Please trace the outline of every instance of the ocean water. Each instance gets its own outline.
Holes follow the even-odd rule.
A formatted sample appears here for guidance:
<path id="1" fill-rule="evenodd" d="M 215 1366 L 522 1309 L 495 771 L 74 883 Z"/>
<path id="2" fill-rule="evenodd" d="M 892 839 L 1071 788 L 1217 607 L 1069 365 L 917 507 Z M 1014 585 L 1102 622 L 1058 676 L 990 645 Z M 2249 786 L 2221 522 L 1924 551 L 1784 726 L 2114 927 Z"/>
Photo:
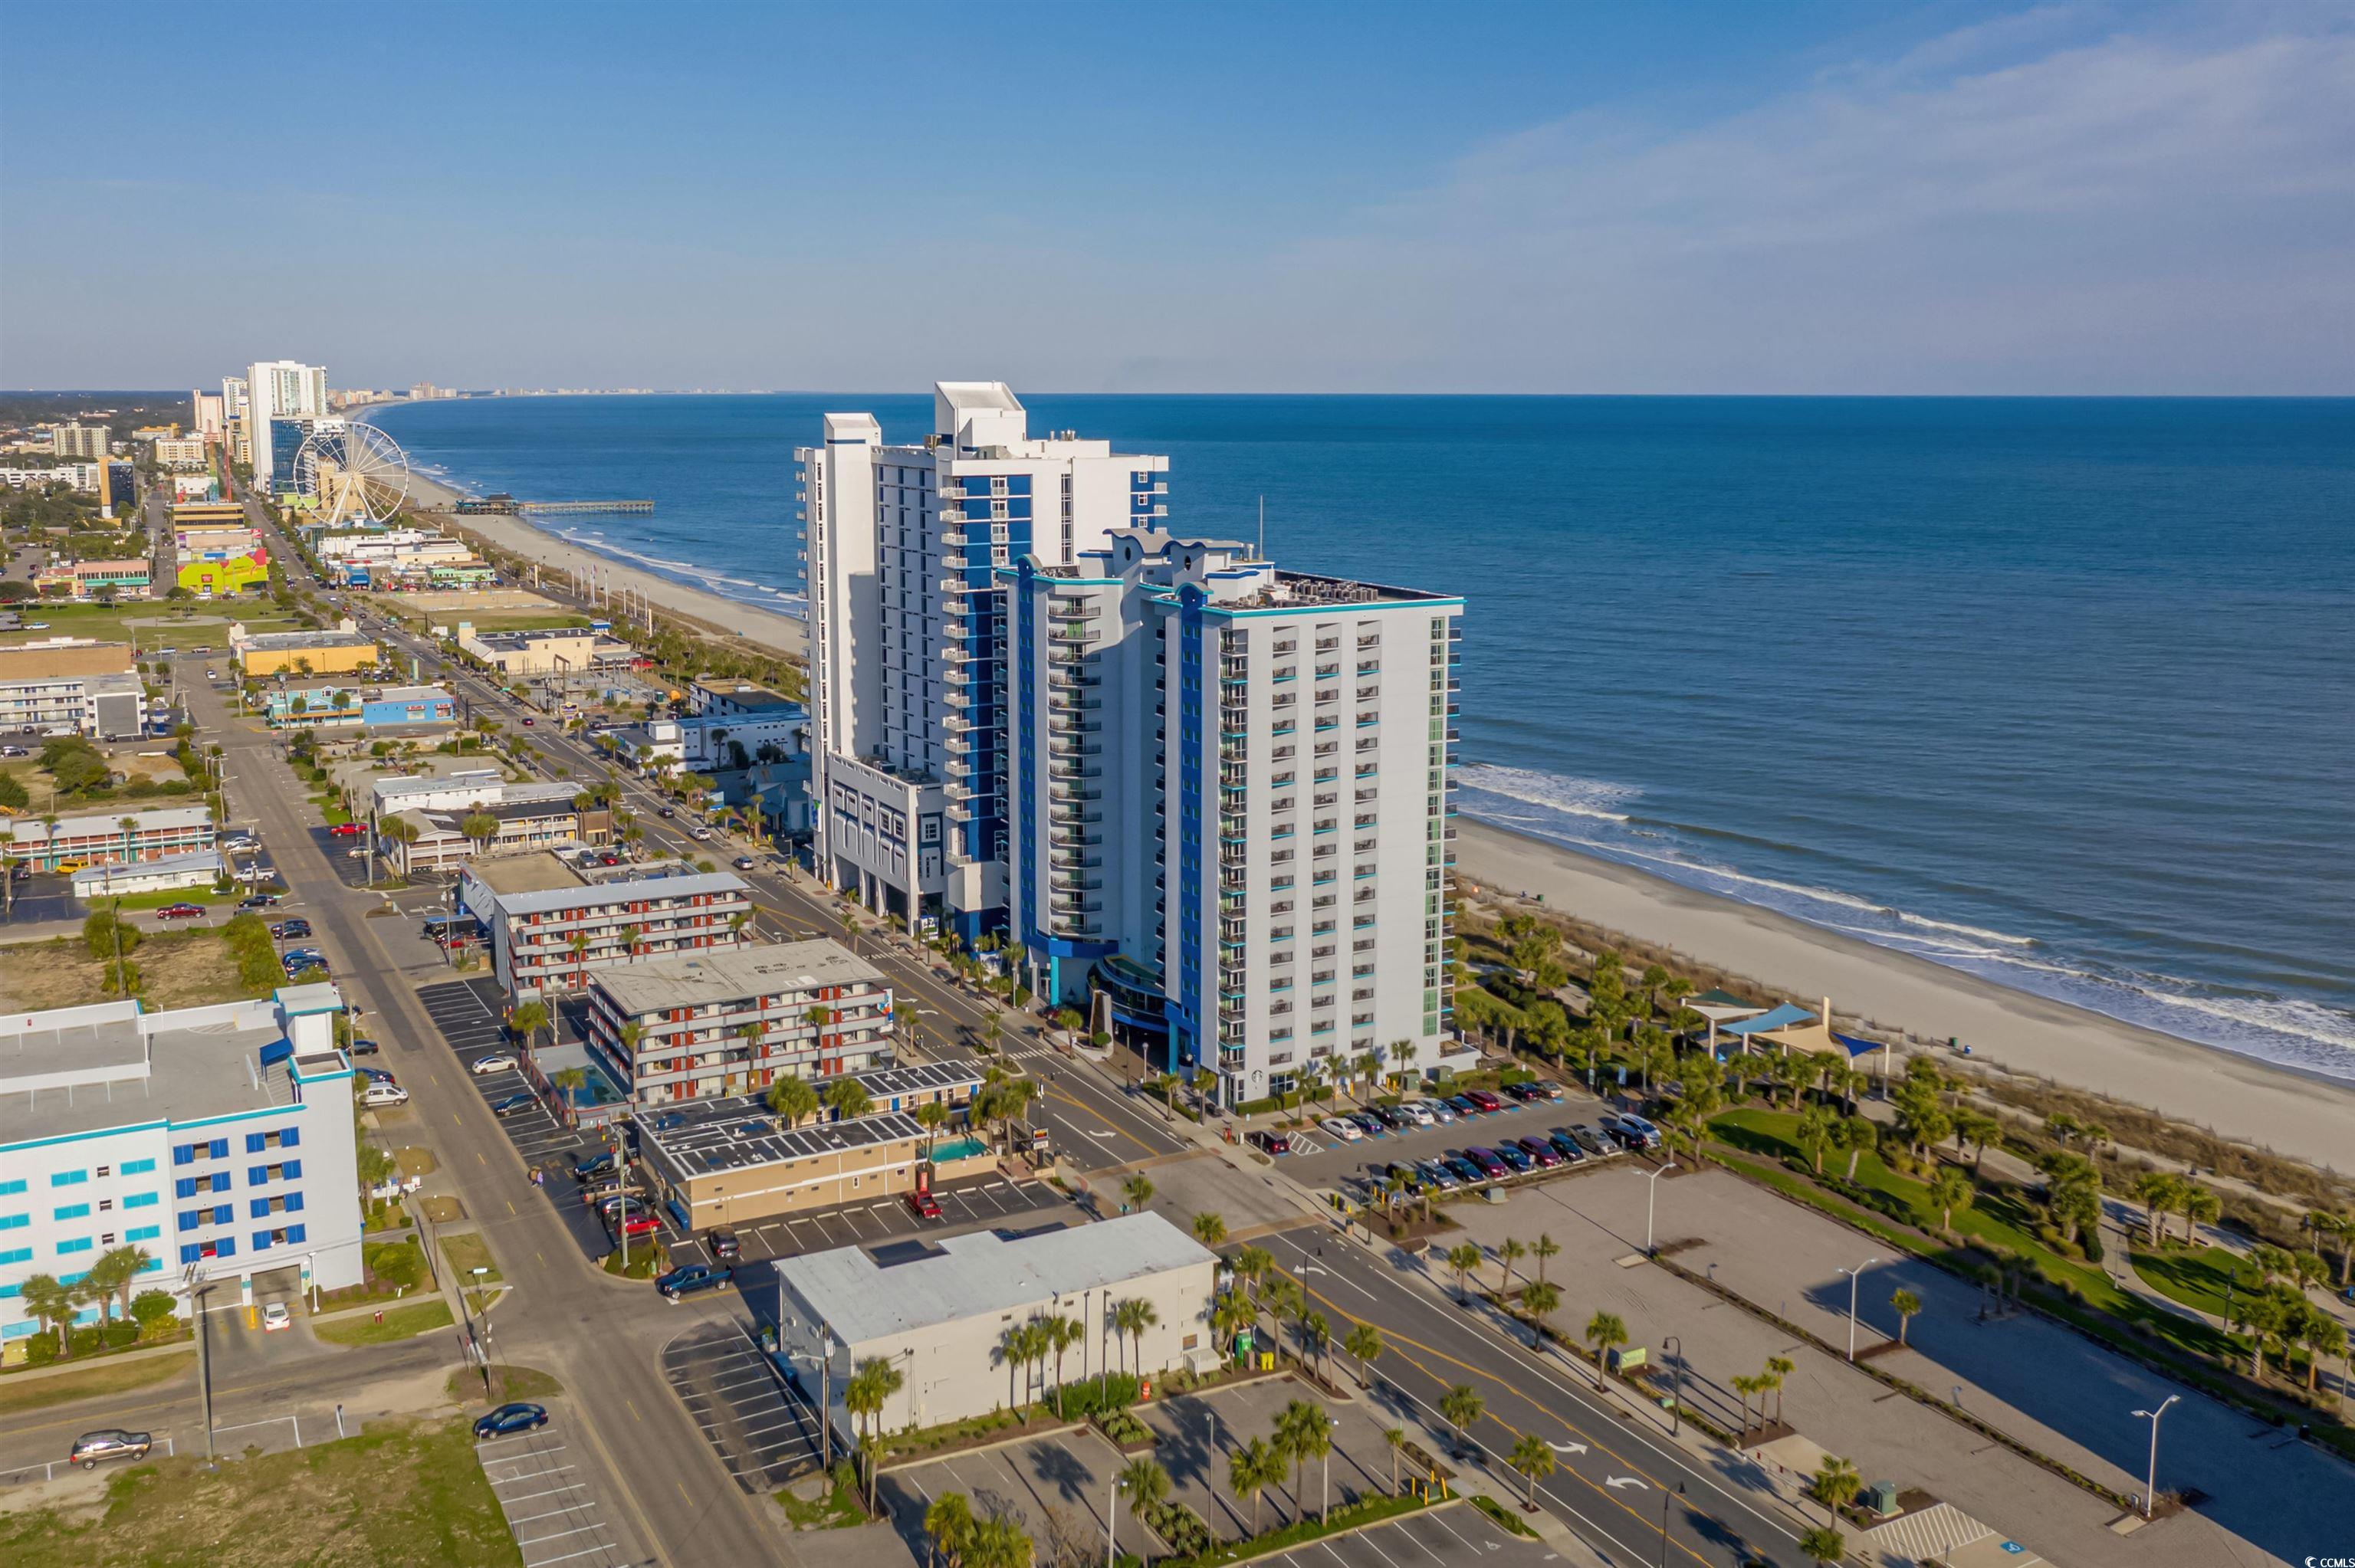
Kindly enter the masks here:
<path id="1" fill-rule="evenodd" d="M 1034 429 L 1069 428 L 1172 458 L 1172 521 L 1252 538 L 1264 497 L 1268 549 L 1284 564 L 1466 595 L 1464 806 L 1473 814 L 2013 986 L 2267 1060 L 2355 1080 L 2355 401 L 1126 397 L 1026 395 Z M 874 410 L 890 439 L 915 439 L 930 423 L 928 396 L 797 395 L 458 401 L 383 410 L 378 418 L 421 465 L 467 487 L 535 497 L 651 496 L 652 517 L 581 519 L 566 536 L 769 609 L 799 605 L 791 453 L 827 408 Z"/>

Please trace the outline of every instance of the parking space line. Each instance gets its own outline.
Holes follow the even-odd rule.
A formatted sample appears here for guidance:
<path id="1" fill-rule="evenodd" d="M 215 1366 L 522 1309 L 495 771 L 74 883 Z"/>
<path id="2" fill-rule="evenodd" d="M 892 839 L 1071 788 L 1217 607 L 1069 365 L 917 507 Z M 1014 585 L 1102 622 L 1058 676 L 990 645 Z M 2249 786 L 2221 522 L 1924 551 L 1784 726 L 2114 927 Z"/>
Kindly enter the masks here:
<path id="1" fill-rule="evenodd" d="M 581 1534 L 604 1531 L 607 1527 L 601 1522 L 554 1532 L 527 1540 L 517 1537 L 518 1547 L 527 1547 Z"/>
<path id="2" fill-rule="evenodd" d="M 550 1489 L 543 1492 L 523 1495 L 515 1499 L 502 1499 L 503 1504 L 510 1502 L 516 1503 L 586 1489 L 587 1482 L 574 1482 Z M 564 1511 L 570 1511 L 582 1505 L 577 1504 L 565 1505 Z"/>
<path id="3" fill-rule="evenodd" d="M 527 1568 L 547 1568 L 550 1564 L 599 1552 L 609 1552 L 615 1549 L 608 1543 L 574 1552 L 533 1561 L 527 1558 Z"/>

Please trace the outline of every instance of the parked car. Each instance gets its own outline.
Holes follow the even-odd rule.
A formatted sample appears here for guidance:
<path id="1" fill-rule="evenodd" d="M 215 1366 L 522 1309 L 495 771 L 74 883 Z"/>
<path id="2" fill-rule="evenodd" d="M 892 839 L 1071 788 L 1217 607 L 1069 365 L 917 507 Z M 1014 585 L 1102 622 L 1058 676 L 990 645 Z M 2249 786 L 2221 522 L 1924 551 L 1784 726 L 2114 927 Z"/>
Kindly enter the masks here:
<path id="1" fill-rule="evenodd" d="M 1533 1169 L 1534 1161 L 1518 1144 L 1508 1141 L 1502 1141 L 1493 1149 L 1497 1158 L 1516 1173 L 1524 1173 Z"/>
<path id="2" fill-rule="evenodd" d="M 1402 1130 L 1412 1123 L 1412 1118 L 1397 1107 L 1379 1105 L 1370 1108 L 1370 1112 L 1390 1130 Z"/>
<path id="3" fill-rule="evenodd" d="M 715 1257 L 726 1261 L 734 1261 L 741 1256 L 741 1247 L 740 1238 L 732 1229 L 723 1227 L 714 1229 L 707 1234 L 707 1244 Z"/>
<path id="4" fill-rule="evenodd" d="M 1479 1106 L 1467 1095 L 1459 1095 L 1451 1097 L 1445 1102 L 1459 1118 L 1469 1118 L 1482 1114 Z"/>
<path id="5" fill-rule="evenodd" d="M 1561 1158 L 1565 1164 L 1575 1165 L 1582 1162 L 1590 1156 L 1566 1131 L 1559 1129 L 1549 1135 L 1549 1144 Z"/>
<path id="6" fill-rule="evenodd" d="M 1604 1158 L 1621 1151 L 1618 1144 L 1587 1123 L 1573 1124 L 1565 1129 L 1572 1139 L 1591 1156 Z"/>
<path id="7" fill-rule="evenodd" d="M 535 1097 L 530 1093 L 517 1093 L 502 1098 L 493 1103 L 491 1107 L 495 1116 L 502 1119 L 525 1114 L 531 1110 L 536 1105 Z"/>
<path id="8" fill-rule="evenodd" d="M 282 1302 L 272 1302 L 264 1305 L 261 1320 L 262 1330 L 266 1332 L 291 1329 L 293 1321 L 289 1308 Z"/>
<path id="9" fill-rule="evenodd" d="M 363 1104 L 369 1107 L 396 1107 L 407 1103 L 410 1097 L 406 1089 L 395 1084 L 369 1082 L 362 1096 Z"/>
<path id="10" fill-rule="evenodd" d="M 1476 1184 L 1485 1179 L 1481 1168 L 1468 1160 L 1459 1156 L 1443 1157 L 1441 1163 L 1461 1184 Z"/>
<path id="11" fill-rule="evenodd" d="M 1500 1179 L 1509 1174 L 1511 1171 L 1497 1153 L 1483 1146 L 1474 1146 L 1464 1150 L 1462 1157 L 1476 1167 L 1483 1179 L 1492 1181 Z"/>
<path id="12" fill-rule="evenodd" d="M 201 917 L 207 913 L 203 906 L 192 903 L 180 902 L 165 906 L 157 911 L 157 918 L 164 920 L 175 920 Z"/>
<path id="13" fill-rule="evenodd" d="M 1459 1118 L 1456 1110 L 1447 1099 L 1435 1097 L 1431 1099 L 1415 1102 L 1426 1108 L 1434 1123 L 1442 1125 L 1451 1124 Z"/>
<path id="14" fill-rule="evenodd" d="M 624 1187 L 615 1184 L 604 1196 L 591 1196 L 589 1200 L 602 1219 L 609 1222 L 622 1213 L 643 1213 L 649 1211 L 646 1197 L 634 1186 Z"/>
<path id="15" fill-rule="evenodd" d="M 1352 1121 L 1337 1115 L 1325 1118 L 1316 1125 L 1331 1137 L 1342 1142 L 1352 1142 L 1360 1140 L 1364 1136 L 1363 1131 Z"/>
<path id="16" fill-rule="evenodd" d="M 906 1202 L 912 1214 L 921 1219 L 936 1220 L 943 1218 L 943 1213 L 934 1194 L 928 1191 L 908 1192 Z"/>
<path id="17" fill-rule="evenodd" d="M 570 1166 L 570 1174 L 575 1181 L 585 1183 L 612 1171 L 616 1163 L 615 1154 L 610 1150 L 592 1154 Z"/>
<path id="18" fill-rule="evenodd" d="M 1542 1079 L 1529 1079 L 1506 1086 L 1505 1093 L 1519 1103 L 1529 1104 L 1559 1100 L 1562 1097 L 1560 1086 Z"/>
<path id="19" fill-rule="evenodd" d="M 1477 1110 L 1484 1114 L 1494 1113 L 1503 1108 L 1503 1101 L 1496 1095 L 1487 1090 L 1474 1089 L 1466 1092 L 1464 1097 L 1469 1100 Z"/>
<path id="20" fill-rule="evenodd" d="M 620 1234 L 633 1238 L 651 1234 L 658 1229 L 659 1222 L 653 1213 L 633 1211 L 621 1220 L 618 1228 Z M 615 1228 L 609 1219 L 608 1229 Z"/>
<path id="21" fill-rule="evenodd" d="M 1604 1128 L 1617 1138 L 1628 1148 L 1648 1150 L 1657 1148 L 1662 1140 L 1657 1128 L 1641 1116 L 1631 1113 L 1606 1113 L 1603 1119 Z"/>
<path id="22" fill-rule="evenodd" d="M 684 1265 L 655 1277 L 655 1284 L 658 1292 L 674 1304 L 686 1296 L 705 1290 L 722 1287 L 732 1282 L 730 1271 L 706 1265 Z"/>
<path id="23" fill-rule="evenodd" d="M 1253 1129 L 1249 1136 L 1251 1143 L 1270 1154 L 1277 1156 L 1288 1155 L 1293 1150 L 1289 1135 L 1283 1131 L 1272 1129 Z"/>
<path id="24" fill-rule="evenodd" d="M 471 1065 L 470 1071 L 474 1075 L 488 1075 L 515 1069 L 517 1065 L 517 1058 L 510 1053 L 493 1053 L 475 1059 Z"/>
<path id="25" fill-rule="evenodd" d="M 128 1458 L 144 1458 L 153 1446 L 151 1434 L 120 1429 L 101 1429 L 83 1434 L 72 1443 L 68 1461 L 87 1470 L 95 1469 L 100 1461 Z"/>
<path id="26" fill-rule="evenodd" d="M 331 836 L 340 838 L 357 837 L 364 835 L 365 830 L 360 824 L 350 822 L 331 825 L 326 831 Z"/>
<path id="27" fill-rule="evenodd" d="M 581 1196 L 584 1205 L 603 1210 L 610 1201 L 625 1196 L 638 1199 L 641 1195 L 634 1182 L 626 1182 L 611 1177 L 601 1180 L 593 1180 L 584 1186 Z"/>
<path id="28" fill-rule="evenodd" d="M 349 1051 L 354 1057 L 380 1054 L 380 1048 L 379 1043 L 368 1038 L 356 1038 L 350 1043 Z"/>
<path id="29" fill-rule="evenodd" d="M 1423 1184 L 1422 1175 L 1416 1168 L 1404 1162 L 1391 1162 L 1380 1169 L 1380 1174 L 1409 1195 L 1420 1193 Z"/>
<path id="30" fill-rule="evenodd" d="M 282 902 L 282 895 L 265 892 L 250 894 L 238 901 L 237 907 L 240 909 L 261 909 L 273 906 Z"/>
<path id="31" fill-rule="evenodd" d="M 501 1405 L 476 1420 L 472 1428 L 477 1440 L 511 1435 L 545 1426 L 549 1417 L 544 1406 L 533 1404 L 518 1402 Z"/>
<path id="32" fill-rule="evenodd" d="M 1444 1191 L 1458 1185 L 1457 1179 L 1442 1161 L 1435 1160 L 1418 1160 L 1416 1168 L 1426 1185 Z"/>
<path id="33" fill-rule="evenodd" d="M 1374 1138 L 1387 1137 L 1388 1129 L 1381 1120 L 1369 1112 L 1362 1111 L 1352 1114 L 1349 1118 L 1367 1136 Z"/>
<path id="34" fill-rule="evenodd" d="M 1550 1141 L 1535 1136 L 1519 1139 L 1517 1144 L 1539 1169 L 1552 1169 L 1562 1165 L 1562 1157 L 1552 1147 Z"/>
<path id="35" fill-rule="evenodd" d="M 664 819 L 672 819 L 676 817 L 677 813 L 675 807 L 666 804 L 658 808 L 658 816 Z"/>
<path id="36" fill-rule="evenodd" d="M 1434 1117 L 1428 1101 L 1416 1100 L 1404 1103 L 1398 1107 L 1401 1114 L 1415 1126 L 1433 1126 Z"/>
<path id="37" fill-rule="evenodd" d="M 286 940 L 310 938 L 313 934 L 313 928 L 308 919 L 297 916 L 289 918 L 271 927 L 271 934 L 274 939 Z"/>

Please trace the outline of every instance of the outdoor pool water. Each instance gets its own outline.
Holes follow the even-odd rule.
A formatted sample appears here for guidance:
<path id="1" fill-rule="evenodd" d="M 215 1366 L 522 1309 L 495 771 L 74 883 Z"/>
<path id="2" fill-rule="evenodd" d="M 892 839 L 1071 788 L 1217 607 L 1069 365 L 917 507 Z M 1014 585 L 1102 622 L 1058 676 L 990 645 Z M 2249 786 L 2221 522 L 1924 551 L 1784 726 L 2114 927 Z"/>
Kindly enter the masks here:
<path id="1" fill-rule="evenodd" d="M 978 1155 L 986 1151 L 988 1145 L 979 1139 L 970 1137 L 936 1145 L 930 1157 L 934 1164 L 952 1162 Z"/>

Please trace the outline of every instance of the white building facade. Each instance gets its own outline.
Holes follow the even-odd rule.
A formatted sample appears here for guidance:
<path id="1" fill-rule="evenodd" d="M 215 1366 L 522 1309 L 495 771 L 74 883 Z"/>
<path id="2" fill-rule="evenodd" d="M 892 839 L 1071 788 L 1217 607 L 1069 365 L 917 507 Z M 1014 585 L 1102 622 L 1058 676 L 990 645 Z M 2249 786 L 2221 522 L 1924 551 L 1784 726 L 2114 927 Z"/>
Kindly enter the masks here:
<path id="1" fill-rule="evenodd" d="M 820 874 L 868 906 L 914 921 L 943 919 L 969 943 L 1004 922 L 1005 757 L 1001 690 L 1004 595 L 996 569 L 1030 554 L 1058 564 L 1101 546 L 1114 529 L 1152 525 L 1167 516 L 1167 458 L 1113 453 L 1109 443 L 1062 432 L 1032 439 L 1023 407 L 1003 382 L 937 384 L 934 430 L 916 445 L 887 445 L 877 419 L 861 412 L 826 416 L 823 446 L 795 451 L 814 644 L 812 699 L 814 842 Z"/>
<path id="2" fill-rule="evenodd" d="M 332 1290 L 360 1283 L 363 1268 L 350 1063 L 335 1043 L 335 1016 L 344 1005 L 333 985 L 283 987 L 271 999 L 146 1014 L 134 1000 L 0 1019 L 0 1346 L 13 1358 L 42 1326 L 22 1310 L 21 1286 L 40 1273 L 71 1285 L 107 1250 L 135 1245 L 150 1255 L 133 1290 L 164 1289 L 184 1298 L 191 1273 L 214 1286 L 231 1285 L 250 1303 L 256 1277 L 276 1273 L 291 1287 Z"/>
<path id="3" fill-rule="evenodd" d="M 279 454 L 274 450 L 272 419 L 321 418 L 329 413 L 325 367 L 283 360 L 251 364 L 243 390 L 247 408 L 246 429 L 250 464 L 258 484 L 266 490 Z"/>
<path id="4" fill-rule="evenodd" d="M 1386 1070 L 1433 1069 L 1449 1048 L 1447 867 L 1452 863 L 1458 598 L 1279 570 L 1241 544 L 1138 529 L 1068 567 L 1028 559 L 1004 574 L 1012 586 L 1006 687 L 1012 754 L 1007 872 L 1014 927 L 1042 995 L 1102 1011 L 1103 1020 L 1172 1072 L 1214 1071 L 1229 1106 L 1286 1091 L 1312 1061 L 1327 1082 L 1359 1075 L 1358 1063 L 1377 1052 Z"/>

